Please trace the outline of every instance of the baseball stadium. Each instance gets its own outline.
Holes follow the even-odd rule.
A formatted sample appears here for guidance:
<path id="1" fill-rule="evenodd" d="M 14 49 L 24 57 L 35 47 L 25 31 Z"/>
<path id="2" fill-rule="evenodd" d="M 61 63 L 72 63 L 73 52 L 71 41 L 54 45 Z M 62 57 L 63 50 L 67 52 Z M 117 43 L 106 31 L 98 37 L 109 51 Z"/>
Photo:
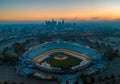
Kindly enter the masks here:
<path id="1" fill-rule="evenodd" d="M 67 74 L 79 73 L 84 72 L 89 75 L 94 73 L 102 71 L 105 67 L 104 59 L 103 58 L 96 50 L 92 49 L 87 46 L 83 46 L 82 44 L 73 43 L 68 41 L 64 41 L 58 40 L 57 41 L 47 42 L 43 44 L 37 45 L 32 47 L 27 50 L 19 60 L 19 62 L 17 66 L 16 65 L 17 72 L 25 76 L 30 75 L 44 79 L 58 78 L 57 77 L 58 75 L 65 74 L 69 75 Z"/>

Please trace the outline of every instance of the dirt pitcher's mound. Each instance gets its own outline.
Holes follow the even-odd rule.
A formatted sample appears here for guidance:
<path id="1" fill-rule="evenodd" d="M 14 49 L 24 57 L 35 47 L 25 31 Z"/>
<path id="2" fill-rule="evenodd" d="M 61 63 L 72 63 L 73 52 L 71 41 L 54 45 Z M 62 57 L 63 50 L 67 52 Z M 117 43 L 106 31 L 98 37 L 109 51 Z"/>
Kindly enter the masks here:
<path id="1" fill-rule="evenodd" d="M 68 56 L 58 57 L 60 56 L 55 56 L 54 59 L 59 60 L 65 60 L 69 57 Z"/>

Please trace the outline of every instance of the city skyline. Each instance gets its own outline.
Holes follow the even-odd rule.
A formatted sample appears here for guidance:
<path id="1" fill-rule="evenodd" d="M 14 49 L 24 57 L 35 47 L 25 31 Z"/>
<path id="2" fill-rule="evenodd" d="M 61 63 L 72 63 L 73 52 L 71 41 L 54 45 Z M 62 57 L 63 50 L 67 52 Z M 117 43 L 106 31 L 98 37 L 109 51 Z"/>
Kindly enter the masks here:
<path id="1" fill-rule="evenodd" d="M 120 1 L 118 0 L 33 0 L 1 0 L 0 3 L 0 21 L 36 21 L 50 19 L 55 19 L 60 20 L 58 19 L 73 20 L 119 20 L 120 18 Z"/>

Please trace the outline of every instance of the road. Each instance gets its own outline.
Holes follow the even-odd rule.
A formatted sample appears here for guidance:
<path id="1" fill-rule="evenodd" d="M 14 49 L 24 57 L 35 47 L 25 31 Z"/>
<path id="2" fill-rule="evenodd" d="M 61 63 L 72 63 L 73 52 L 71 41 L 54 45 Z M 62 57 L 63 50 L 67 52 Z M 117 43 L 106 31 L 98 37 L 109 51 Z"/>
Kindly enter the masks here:
<path id="1" fill-rule="evenodd" d="M 15 82 L 17 84 L 21 84 L 19 83 L 24 81 L 25 84 L 29 84 L 27 83 L 32 84 L 56 84 L 56 82 L 54 81 L 49 81 L 34 79 L 30 79 L 26 77 L 21 76 L 15 72 L 14 67 L 13 66 L 9 66 L 4 64 L 5 65 L 0 65 L 0 84 L 4 82 L 5 81 L 9 82 L 10 83 Z M 17 42 L 23 42 L 28 39 L 32 38 L 36 38 L 34 37 L 18 37 L 16 38 L 12 38 L 8 40 L 2 41 L 0 43 L 0 56 L 2 56 L 2 54 L 1 54 L 4 48 L 5 49 L 7 47 L 8 47 Z"/>

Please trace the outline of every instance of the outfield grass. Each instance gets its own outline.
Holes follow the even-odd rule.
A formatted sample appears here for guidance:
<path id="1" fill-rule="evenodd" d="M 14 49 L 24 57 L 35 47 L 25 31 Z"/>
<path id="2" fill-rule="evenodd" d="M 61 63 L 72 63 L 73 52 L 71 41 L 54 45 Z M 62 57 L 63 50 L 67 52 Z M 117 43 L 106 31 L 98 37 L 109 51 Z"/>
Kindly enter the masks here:
<path id="1" fill-rule="evenodd" d="M 79 65 L 82 60 L 77 58 L 71 57 L 66 58 L 68 59 L 62 60 L 57 60 L 53 58 L 55 57 L 52 57 L 50 58 L 46 61 L 50 64 L 51 64 L 52 67 L 63 68 L 67 68 L 77 65 Z"/>

